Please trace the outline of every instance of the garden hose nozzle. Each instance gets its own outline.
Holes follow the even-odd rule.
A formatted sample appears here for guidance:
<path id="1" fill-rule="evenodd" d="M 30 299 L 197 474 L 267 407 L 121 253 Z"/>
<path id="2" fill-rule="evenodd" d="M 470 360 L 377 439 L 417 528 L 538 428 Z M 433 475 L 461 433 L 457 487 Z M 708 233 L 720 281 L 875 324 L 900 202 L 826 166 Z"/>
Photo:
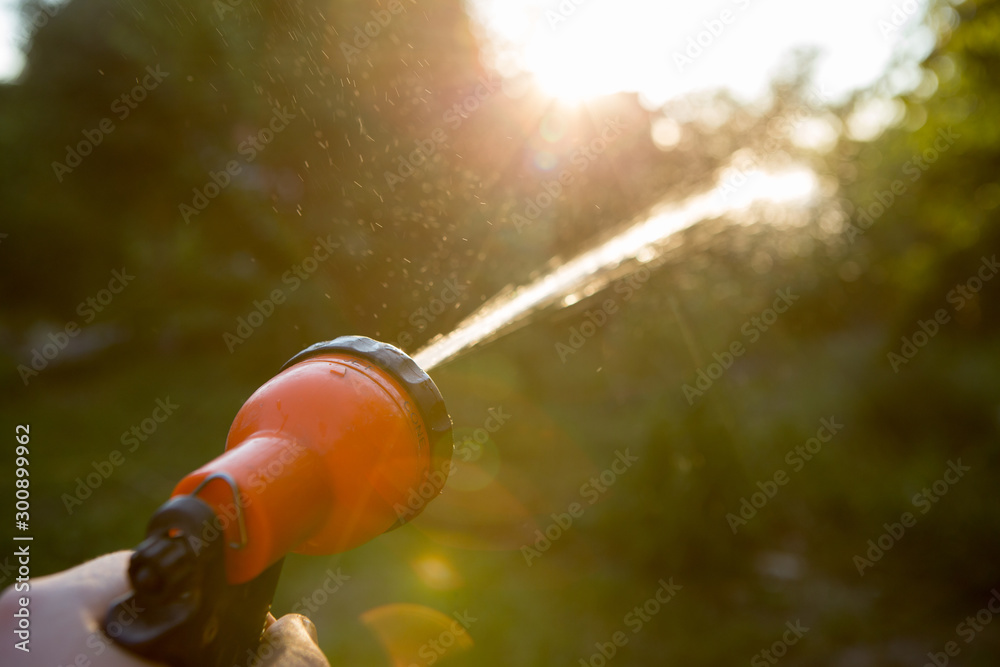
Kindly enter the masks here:
<path id="1" fill-rule="evenodd" d="M 450 470 L 452 443 L 451 422 L 439 391 L 426 373 L 400 349 L 362 337 L 348 336 L 311 346 L 288 361 L 281 372 L 258 389 L 240 409 L 230 429 L 224 454 L 180 480 L 170 499 L 153 515 L 145 539 L 134 552 L 128 573 L 134 590 L 109 610 L 104 631 L 116 641 L 142 656 L 174 665 L 234 665 L 246 661 L 258 644 L 285 553 L 333 554 L 354 548 L 419 514 L 411 500 L 416 489 L 427 500 L 441 491 Z M 128 625 L 120 621 L 124 612 L 143 609 Z"/>

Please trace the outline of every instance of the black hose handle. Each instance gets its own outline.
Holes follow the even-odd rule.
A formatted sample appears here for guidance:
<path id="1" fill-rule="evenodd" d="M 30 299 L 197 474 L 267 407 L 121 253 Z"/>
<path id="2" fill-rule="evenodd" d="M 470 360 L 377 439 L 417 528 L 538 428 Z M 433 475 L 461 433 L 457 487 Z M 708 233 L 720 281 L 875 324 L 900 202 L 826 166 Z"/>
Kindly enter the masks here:
<path id="1" fill-rule="evenodd" d="M 146 539 L 138 545 L 131 558 L 129 576 L 134 590 L 111 605 L 105 619 L 104 632 L 119 645 L 145 658 L 177 667 L 227 667 L 258 664 L 256 653 L 280 574 L 283 559 L 271 566 L 256 578 L 243 584 L 231 585 L 226 581 L 224 531 L 218 528 L 216 515 L 209 505 L 193 495 L 173 497 L 159 508 L 149 523 Z"/>

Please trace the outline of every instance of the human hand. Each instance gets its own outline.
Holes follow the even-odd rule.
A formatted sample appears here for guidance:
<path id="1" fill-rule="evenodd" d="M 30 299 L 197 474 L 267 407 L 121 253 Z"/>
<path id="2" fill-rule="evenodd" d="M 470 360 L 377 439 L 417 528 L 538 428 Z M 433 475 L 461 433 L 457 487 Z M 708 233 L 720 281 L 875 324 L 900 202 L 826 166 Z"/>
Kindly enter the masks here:
<path id="1" fill-rule="evenodd" d="M 72 667 L 148 667 L 155 664 L 119 647 L 102 630 L 104 618 L 112 602 L 131 590 L 127 574 L 131 551 L 122 551 L 105 555 L 68 570 L 31 581 L 29 591 L 19 592 L 9 587 L 0 598 L 0 635 L 4 638 L 0 650 L 0 664 L 5 666 Z M 267 629 L 256 655 L 260 657 L 259 667 L 330 667 L 317 645 L 315 628 L 309 620 L 297 614 L 289 614 L 276 621 L 269 616 Z M 29 597 L 30 628 L 29 653 L 15 648 L 15 613 L 19 608 L 19 597 Z"/>

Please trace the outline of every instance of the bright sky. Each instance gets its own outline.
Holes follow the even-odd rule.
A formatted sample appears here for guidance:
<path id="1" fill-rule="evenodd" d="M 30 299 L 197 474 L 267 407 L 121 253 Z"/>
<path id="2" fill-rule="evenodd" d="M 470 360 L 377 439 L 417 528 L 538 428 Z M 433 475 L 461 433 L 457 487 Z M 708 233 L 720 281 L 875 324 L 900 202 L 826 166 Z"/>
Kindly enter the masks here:
<path id="1" fill-rule="evenodd" d="M 872 83 L 885 69 L 895 52 L 907 48 L 914 62 L 931 48 L 930 32 L 919 28 L 928 0 L 713 0 L 469 0 L 489 39 L 497 45 L 490 63 L 507 76 L 523 70 L 533 74 L 542 89 L 571 101 L 619 91 L 639 91 L 653 108 L 690 90 L 726 87 L 745 100 L 757 97 L 792 48 L 816 46 L 822 51 L 816 78 L 837 97 Z"/>
<path id="2" fill-rule="evenodd" d="M 0 0 L 0 80 L 12 79 L 23 68 L 23 58 L 19 48 L 18 38 L 21 29 L 19 25 L 15 0 Z"/>
<path id="3" fill-rule="evenodd" d="M 928 0 L 831 0 L 807 2 L 800 0 L 499 0 L 467 0 L 485 27 L 488 49 L 492 42 L 493 62 L 502 73 L 531 72 L 545 91 L 572 101 L 619 91 L 639 91 L 653 108 L 683 93 L 703 88 L 726 87 L 745 99 L 756 98 L 792 48 L 815 45 L 823 51 L 817 79 L 837 96 L 869 84 L 883 73 L 893 54 L 903 48 L 912 52 L 911 61 L 924 56 L 931 46 L 929 35 L 917 30 Z M 25 29 L 19 24 L 14 0 L 0 0 L 0 79 L 13 79 L 24 65 L 18 42 Z"/>

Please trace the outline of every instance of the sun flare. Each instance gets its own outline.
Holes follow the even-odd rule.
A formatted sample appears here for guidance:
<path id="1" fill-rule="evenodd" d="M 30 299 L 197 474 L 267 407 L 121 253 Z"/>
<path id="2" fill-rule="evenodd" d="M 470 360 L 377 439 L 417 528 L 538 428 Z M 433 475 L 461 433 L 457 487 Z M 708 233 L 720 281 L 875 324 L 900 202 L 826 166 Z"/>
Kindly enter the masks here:
<path id="1" fill-rule="evenodd" d="M 725 88 L 748 101 L 764 95 L 773 76 L 788 65 L 790 52 L 807 45 L 821 53 L 814 76 L 838 98 L 854 89 L 868 86 L 883 74 L 894 54 L 894 45 L 874 30 L 858 32 L 857 25 L 874 25 L 892 10 L 894 0 L 848 0 L 816 6 L 790 0 L 707 0 L 701 3 L 676 3 L 659 0 L 468 0 L 480 34 L 487 64 L 506 77 L 528 74 L 541 92 L 562 102 L 575 103 L 622 91 L 638 92 L 651 109 L 693 91 Z M 786 29 L 791 22 L 797 30 Z"/>
<path id="2" fill-rule="evenodd" d="M 621 6 L 593 1 L 568 0 L 559 4 L 534 0 L 510 0 L 503 2 L 480 0 L 478 16 L 489 39 L 493 64 L 503 75 L 528 74 L 539 91 L 564 103 L 575 104 L 637 86 L 655 76 L 659 60 L 651 41 L 645 36 L 635 39 L 609 27 L 615 20 L 620 21 Z"/>

